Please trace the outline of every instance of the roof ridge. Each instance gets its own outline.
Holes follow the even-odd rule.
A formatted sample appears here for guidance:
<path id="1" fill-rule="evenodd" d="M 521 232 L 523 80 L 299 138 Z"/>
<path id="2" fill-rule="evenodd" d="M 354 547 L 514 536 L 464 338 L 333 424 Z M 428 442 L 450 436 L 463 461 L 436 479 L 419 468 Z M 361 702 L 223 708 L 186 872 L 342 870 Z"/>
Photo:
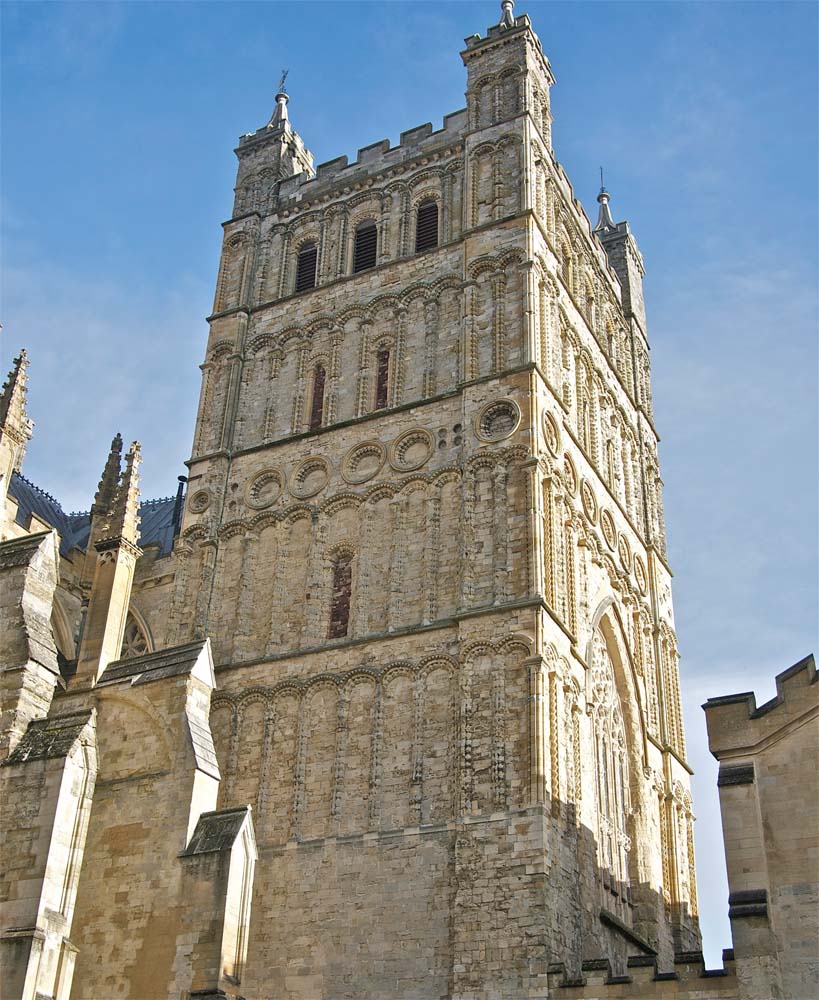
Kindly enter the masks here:
<path id="1" fill-rule="evenodd" d="M 14 474 L 31 488 L 38 493 L 56 505 L 61 513 L 65 514 L 60 502 L 51 494 L 24 475 L 20 472 L 15 472 Z"/>

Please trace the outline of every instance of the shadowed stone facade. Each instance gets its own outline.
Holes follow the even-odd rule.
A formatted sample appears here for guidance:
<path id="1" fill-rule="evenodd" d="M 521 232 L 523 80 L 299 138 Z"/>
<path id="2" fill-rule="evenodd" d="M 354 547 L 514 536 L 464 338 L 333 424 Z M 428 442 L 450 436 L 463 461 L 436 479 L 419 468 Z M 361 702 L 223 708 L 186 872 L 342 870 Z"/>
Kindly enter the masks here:
<path id="1" fill-rule="evenodd" d="M 550 65 L 529 22 L 506 0 L 501 23 L 466 40 L 467 107 L 431 124 L 317 167 L 291 124 L 284 92 L 268 125 L 239 140 L 235 208 L 225 230 L 185 499 L 138 503 L 139 447 L 114 439 L 90 515 L 68 515 L 19 475 L 31 425 L 24 413 L 25 357 L 4 387 L 0 466 L 4 478 L 0 570 L 10 582 L 1 603 L 4 776 L 20 812 L 6 845 L 7 913 L 0 931 L 18 997 L 303 1000 L 596 996 L 765 997 L 777 943 L 748 974 L 701 974 L 691 808 L 650 380 L 640 252 L 627 224 L 612 222 L 605 190 L 593 228 L 551 150 Z M 23 843 L 34 831 L 63 863 L 50 874 Z M 66 783 L 69 765 L 82 775 L 55 807 L 37 788 Z M 49 878 L 67 887 L 56 905 L 48 894 Z"/>

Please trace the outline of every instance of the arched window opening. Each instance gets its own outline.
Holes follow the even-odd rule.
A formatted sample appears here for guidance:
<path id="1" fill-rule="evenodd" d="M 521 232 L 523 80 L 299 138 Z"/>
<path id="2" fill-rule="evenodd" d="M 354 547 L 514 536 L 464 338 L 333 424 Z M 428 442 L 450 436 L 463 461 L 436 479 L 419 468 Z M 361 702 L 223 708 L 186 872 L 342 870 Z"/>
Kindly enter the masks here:
<path id="1" fill-rule="evenodd" d="M 415 249 L 416 253 L 438 246 L 438 204 L 433 200 L 427 200 L 420 204 L 417 211 Z"/>
<path id="2" fill-rule="evenodd" d="M 314 288 L 316 284 L 317 260 L 317 245 L 314 241 L 303 245 L 298 252 L 295 287 L 296 293 Z"/>
<path id="3" fill-rule="evenodd" d="M 322 426 L 324 406 L 324 400 L 326 377 L 326 371 L 323 365 L 320 364 L 315 367 L 313 375 L 313 381 L 309 427 L 310 431 L 316 429 Z"/>
<path id="4" fill-rule="evenodd" d="M 348 634 L 351 598 L 352 570 L 352 554 L 348 552 L 343 552 L 336 555 L 332 564 L 332 584 L 330 614 L 329 638 L 341 638 Z"/>
<path id="5" fill-rule="evenodd" d="M 375 266 L 377 259 L 377 230 L 376 223 L 372 220 L 367 220 L 358 225 L 355 231 L 354 258 L 353 263 L 353 273 L 357 273 Z"/>
<path id="6" fill-rule="evenodd" d="M 627 831 L 627 819 L 629 811 L 628 774 L 625 733 L 621 704 L 616 685 L 613 667 L 603 633 L 598 630 L 592 639 L 592 679 L 597 750 L 598 826 L 598 848 L 604 883 L 611 892 L 628 901 L 629 893 L 628 856 L 631 846 Z"/>
<path id="7" fill-rule="evenodd" d="M 390 362 L 390 352 L 389 348 L 383 348 L 378 351 L 377 356 L 375 407 L 376 410 L 383 409 L 388 406 L 389 374 Z"/>
<path id="8" fill-rule="evenodd" d="M 129 612 L 127 616 L 120 654 L 120 659 L 128 659 L 146 654 L 150 651 L 148 641 L 141 627 L 134 616 Z"/>

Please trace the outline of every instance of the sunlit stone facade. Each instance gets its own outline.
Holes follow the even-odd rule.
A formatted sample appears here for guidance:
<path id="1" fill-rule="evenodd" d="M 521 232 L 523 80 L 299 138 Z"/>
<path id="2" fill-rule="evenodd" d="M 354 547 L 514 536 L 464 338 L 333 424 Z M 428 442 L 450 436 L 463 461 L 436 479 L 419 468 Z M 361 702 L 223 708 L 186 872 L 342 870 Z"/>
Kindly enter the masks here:
<path id="1" fill-rule="evenodd" d="M 651 396 L 641 255 L 626 223 L 614 224 L 605 190 L 593 227 L 552 152 L 549 63 L 529 22 L 506 2 L 501 23 L 466 40 L 467 108 L 402 134 L 399 146 L 382 141 L 318 167 L 291 124 L 283 91 L 269 124 L 239 141 L 235 210 L 226 224 L 185 500 L 137 504 L 138 445 L 120 469 L 121 440 L 115 439 L 90 515 L 36 514 L 32 490 L 17 476 L 30 425 L 6 419 L 5 483 L 11 482 L 0 564 L 21 598 L 9 620 L 22 642 L 4 688 L 5 775 L 23 806 L 11 843 L 12 915 L 3 932 L 18 997 L 101 998 L 481 998 L 632 996 L 616 990 L 637 975 L 643 997 L 677 967 L 678 996 L 740 997 L 734 976 L 700 978 L 691 798 L 680 704 L 676 641 Z M 24 875 L 32 820 L 51 835 L 37 875 Z M 24 363 L 8 383 L 6 412 L 19 403 Z M 47 901 L 19 887 L 38 877 L 53 889 Z M 24 494 L 31 517 L 19 523 Z"/>

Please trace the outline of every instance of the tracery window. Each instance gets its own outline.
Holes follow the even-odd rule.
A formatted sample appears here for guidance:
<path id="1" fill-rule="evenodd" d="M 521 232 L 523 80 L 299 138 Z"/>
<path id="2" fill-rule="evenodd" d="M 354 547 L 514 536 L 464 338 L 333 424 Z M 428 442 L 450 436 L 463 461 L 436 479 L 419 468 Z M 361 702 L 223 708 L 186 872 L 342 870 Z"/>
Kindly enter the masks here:
<path id="1" fill-rule="evenodd" d="M 129 612 L 127 616 L 120 656 L 121 660 L 143 655 L 149 652 L 149 643 L 144 632 L 134 616 Z"/>
<path id="2" fill-rule="evenodd" d="M 317 364 L 313 372 L 313 380 L 309 425 L 309 429 L 313 430 L 322 426 L 324 405 L 324 399 L 326 379 L 326 368 L 321 364 Z"/>
<path id="3" fill-rule="evenodd" d="M 370 219 L 359 224 L 355 231 L 353 262 L 353 274 L 357 273 L 375 266 L 377 261 L 377 230 L 376 223 Z"/>
<path id="4" fill-rule="evenodd" d="M 593 636 L 591 657 L 597 788 L 598 839 L 598 857 L 604 883 L 615 894 L 628 896 L 628 857 L 631 847 L 627 831 L 627 819 L 629 811 L 629 786 L 626 739 L 621 704 L 616 685 L 614 671 L 605 638 L 599 628 Z"/>
<path id="5" fill-rule="evenodd" d="M 332 579 L 330 615 L 329 638 L 339 638 L 348 635 L 351 598 L 352 572 L 352 553 L 348 551 L 337 553 L 332 562 Z"/>

